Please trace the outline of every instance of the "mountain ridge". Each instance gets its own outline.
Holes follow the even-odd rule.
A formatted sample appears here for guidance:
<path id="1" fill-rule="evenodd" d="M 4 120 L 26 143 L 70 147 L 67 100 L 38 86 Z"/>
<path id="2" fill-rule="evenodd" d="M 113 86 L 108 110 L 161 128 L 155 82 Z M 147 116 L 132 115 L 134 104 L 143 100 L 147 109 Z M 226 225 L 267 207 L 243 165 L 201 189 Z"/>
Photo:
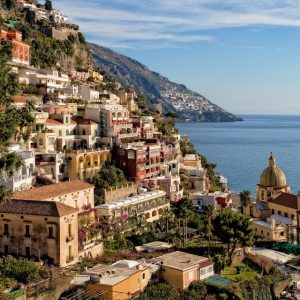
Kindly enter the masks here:
<path id="1" fill-rule="evenodd" d="M 224 122 L 243 121 L 240 117 L 236 116 L 213 103 L 201 94 L 192 91 L 185 86 L 171 81 L 166 77 L 154 71 L 152 71 L 146 66 L 140 62 L 127 56 L 118 53 L 108 48 L 92 43 L 87 43 L 94 59 L 94 63 L 101 69 L 105 71 L 115 80 L 121 83 L 124 87 L 136 89 L 139 93 L 143 93 L 147 96 L 149 101 L 152 106 L 162 107 L 164 112 L 173 112 L 177 113 L 182 121 L 197 122 Z"/>

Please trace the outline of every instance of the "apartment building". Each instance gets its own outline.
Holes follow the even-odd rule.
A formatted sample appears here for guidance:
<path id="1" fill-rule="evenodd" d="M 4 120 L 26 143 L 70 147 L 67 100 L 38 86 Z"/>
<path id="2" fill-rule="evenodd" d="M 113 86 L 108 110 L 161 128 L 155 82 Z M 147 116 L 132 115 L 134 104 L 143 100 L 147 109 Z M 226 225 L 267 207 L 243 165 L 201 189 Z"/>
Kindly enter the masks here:
<path id="1" fill-rule="evenodd" d="M 139 182 L 147 178 L 155 177 L 159 175 L 161 170 L 161 145 L 155 140 L 148 140 L 143 142 L 129 143 L 124 145 L 114 146 L 113 151 L 113 159 L 118 167 L 123 169 L 127 174 L 130 177 L 134 179 Z"/>
<path id="2" fill-rule="evenodd" d="M 100 222 L 104 224 L 115 224 L 119 222 L 125 223 L 137 217 L 142 215 L 147 222 L 152 222 L 159 219 L 170 207 L 170 201 L 166 197 L 166 192 L 159 190 L 155 190 L 157 191 L 148 192 L 123 199 L 118 200 L 107 203 L 96 207 L 97 215 Z"/>
<path id="3" fill-rule="evenodd" d="M 30 64 L 30 46 L 26 43 L 22 41 L 22 33 L 18 31 L 11 31 L 1 30 L 0 33 L 0 40 L 4 42 L 7 42 L 12 44 L 12 61 L 15 63 L 23 64 L 28 65 Z"/>
<path id="4" fill-rule="evenodd" d="M 78 231 L 77 209 L 54 201 L 45 201 L 29 200 L 12 200 L 0 205 L 0 212 L 1 216 L 0 221 L 0 253 L 8 255 L 24 256 L 30 258 L 35 258 L 39 260 L 47 260 L 61 267 L 63 267 L 73 262 L 78 255 L 78 238 L 77 229 Z"/>
<path id="5" fill-rule="evenodd" d="M 4 173 L 1 178 L 0 185 L 5 186 L 8 190 L 13 191 L 18 191 L 30 189 L 34 185 L 35 181 L 34 170 L 35 162 L 35 158 L 32 151 L 21 150 L 20 145 L 15 145 L 10 147 L 10 151 L 14 152 L 21 157 L 23 161 L 23 165 L 19 169 L 15 170 L 12 176 L 8 174 Z"/>
<path id="6" fill-rule="evenodd" d="M 111 158 L 110 151 L 108 150 L 103 150 L 97 149 L 99 150 L 85 150 L 83 151 L 77 150 L 66 153 L 65 155 L 67 163 L 67 174 L 71 180 L 79 179 L 83 180 L 89 178 L 91 179 L 95 173 L 99 172 L 105 163 L 110 162 Z"/>

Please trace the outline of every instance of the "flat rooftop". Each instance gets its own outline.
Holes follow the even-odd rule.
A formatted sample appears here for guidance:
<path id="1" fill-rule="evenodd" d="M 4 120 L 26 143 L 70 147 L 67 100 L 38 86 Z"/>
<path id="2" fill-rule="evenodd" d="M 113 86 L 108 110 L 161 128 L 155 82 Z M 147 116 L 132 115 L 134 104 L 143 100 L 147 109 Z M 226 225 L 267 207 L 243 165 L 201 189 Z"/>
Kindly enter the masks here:
<path id="1" fill-rule="evenodd" d="M 269 259 L 274 262 L 280 264 L 284 264 L 297 257 L 293 255 L 285 254 L 285 253 L 269 249 L 261 248 L 252 248 L 248 251 L 251 253 L 255 255 L 262 256 Z"/>
<path id="2" fill-rule="evenodd" d="M 174 245 L 164 242 L 159 241 L 155 241 L 153 242 L 144 244 L 141 246 L 136 246 L 135 248 L 137 252 L 147 251 L 147 252 L 151 253 L 157 251 L 161 251 L 166 250 L 174 247 L 172 246 Z"/>
<path id="3" fill-rule="evenodd" d="M 160 265 L 160 266 L 164 266 L 176 269 L 183 271 L 187 270 L 203 263 L 208 263 L 208 265 L 212 264 L 208 259 L 208 258 L 191 254 L 184 252 L 178 251 L 160 256 L 154 259 L 153 262 Z"/>
<path id="4" fill-rule="evenodd" d="M 166 196 L 166 192 L 161 190 L 157 190 L 153 191 L 144 193 L 118 200 L 105 204 L 100 205 L 95 208 L 100 209 L 108 210 L 133 204 L 142 202 L 147 200 L 154 199 L 154 198 Z"/>
<path id="5" fill-rule="evenodd" d="M 87 275 L 91 276 L 91 279 L 100 284 L 108 285 L 112 286 L 130 277 L 140 270 L 138 266 L 142 263 L 141 262 L 132 260 L 121 260 L 109 266 L 108 265 L 100 264 L 88 270 L 83 272 L 82 275 Z"/>

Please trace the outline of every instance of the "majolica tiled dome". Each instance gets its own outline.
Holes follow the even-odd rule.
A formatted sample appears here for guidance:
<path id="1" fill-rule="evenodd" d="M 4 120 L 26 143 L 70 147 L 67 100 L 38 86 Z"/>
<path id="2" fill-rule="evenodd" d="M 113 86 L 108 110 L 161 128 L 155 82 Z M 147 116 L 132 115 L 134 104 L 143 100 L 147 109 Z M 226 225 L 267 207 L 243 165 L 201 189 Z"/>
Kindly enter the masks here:
<path id="1" fill-rule="evenodd" d="M 264 187 L 281 188 L 287 186 L 286 178 L 284 173 L 276 166 L 275 159 L 274 155 L 271 152 L 271 156 L 269 158 L 269 167 L 266 168 L 262 173 L 260 177 L 260 185 Z"/>

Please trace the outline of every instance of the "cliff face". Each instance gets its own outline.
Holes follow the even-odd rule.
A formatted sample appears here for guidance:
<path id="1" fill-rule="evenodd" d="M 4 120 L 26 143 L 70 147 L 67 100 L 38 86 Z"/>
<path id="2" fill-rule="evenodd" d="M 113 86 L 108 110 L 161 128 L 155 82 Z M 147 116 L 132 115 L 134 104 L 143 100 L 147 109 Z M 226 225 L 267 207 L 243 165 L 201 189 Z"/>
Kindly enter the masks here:
<path id="1" fill-rule="evenodd" d="M 147 94 L 149 100 L 152 105 L 160 104 L 165 112 L 175 112 L 179 114 L 181 120 L 195 122 L 220 122 L 241 121 L 242 119 L 224 110 L 211 102 L 203 96 L 188 89 L 183 85 L 172 82 L 165 77 L 148 69 L 148 68 L 137 61 L 108 49 L 95 44 L 88 44 L 93 56 L 95 64 L 101 69 L 106 71 L 113 78 L 118 81 L 127 88 L 134 87 L 138 92 Z"/>

